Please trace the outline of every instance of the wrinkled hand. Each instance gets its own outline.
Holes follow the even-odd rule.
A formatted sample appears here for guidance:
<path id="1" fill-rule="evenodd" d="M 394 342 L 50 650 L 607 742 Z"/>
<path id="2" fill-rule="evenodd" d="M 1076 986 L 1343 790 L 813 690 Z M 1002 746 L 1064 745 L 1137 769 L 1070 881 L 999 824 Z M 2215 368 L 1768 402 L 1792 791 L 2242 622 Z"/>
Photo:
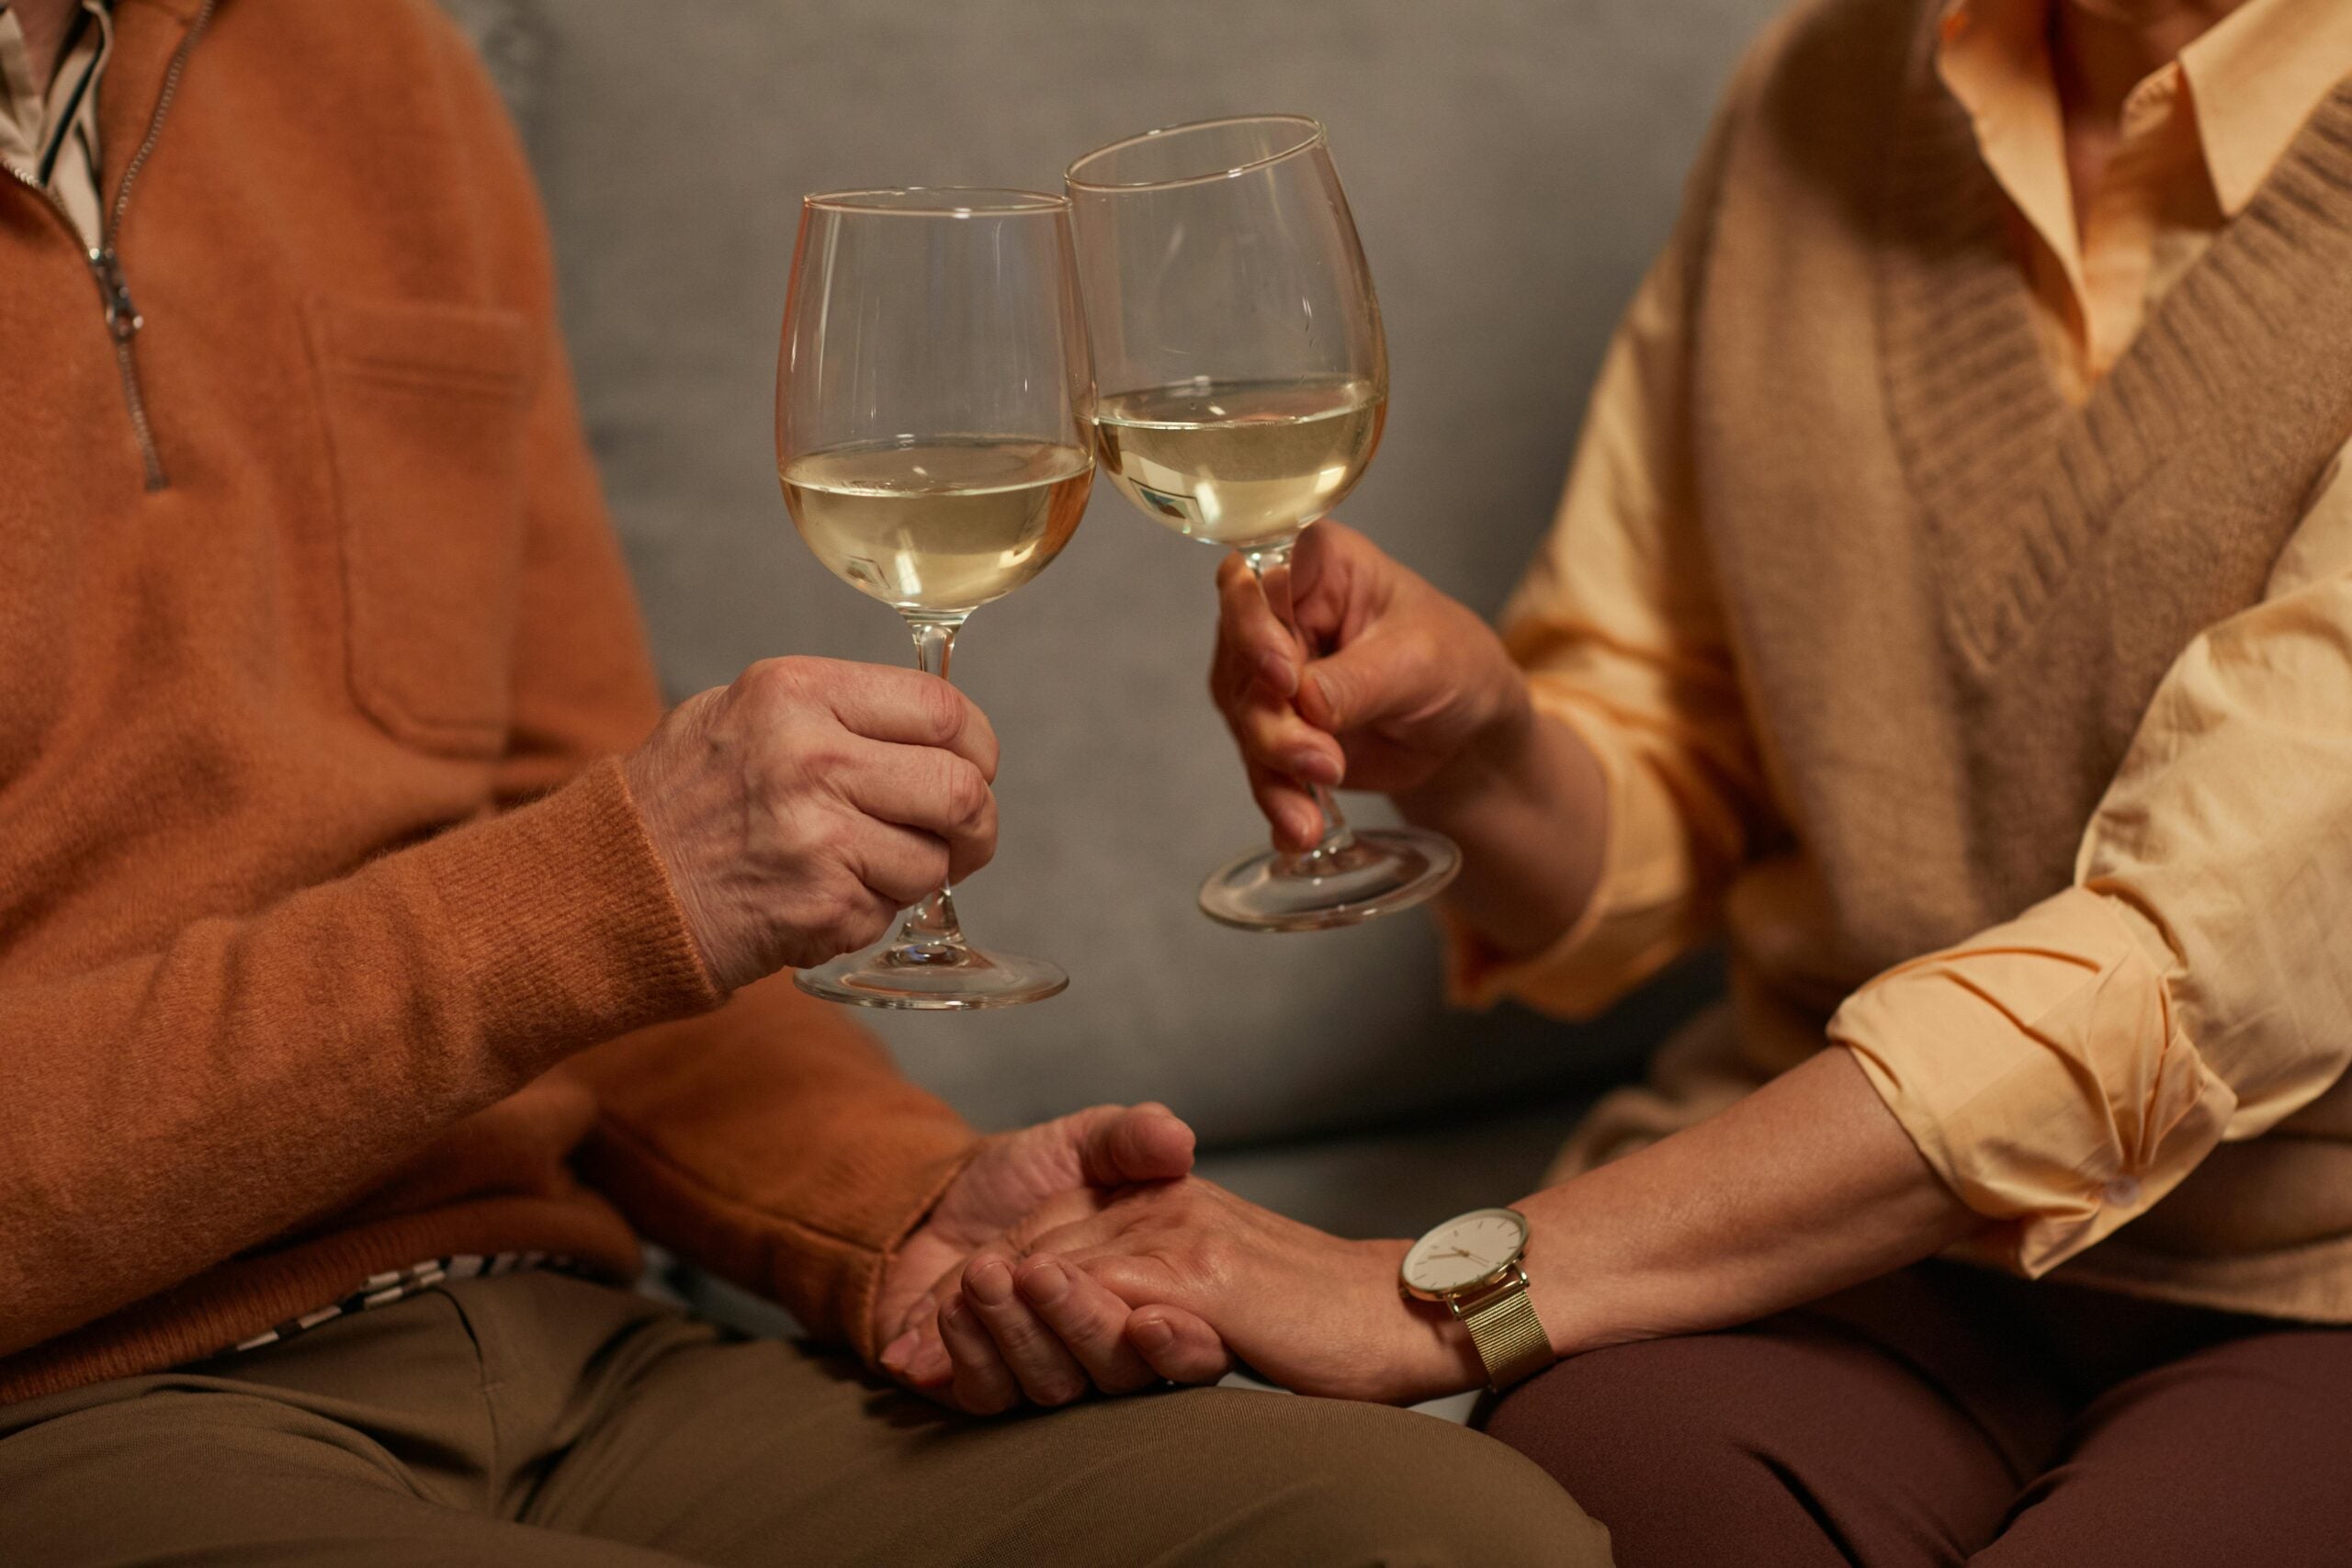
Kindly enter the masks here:
<path id="1" fill-rule="evenodd" d="M 704 692 L 682 704 L 624 763 L 631 791 L 715 979 L 729 989 L 786 966 L 807 967 L 877 941 L 900 908 L 987 864 L 995 848 L 997 739 L 980 710 L 945 681 L 913 670 L 811 658 L 786 658 L 756 662 L 730 685 Z"/>
<path id="2" fill-rule="evenodd" d="M 1297 1392 L 1343 1398 L 1409 1404 L 1476 1386 L 1485 1379 L 1465 1332 L 1439 1308 L 1409 1303 L 1398 1293 L 1397 1273 L 1408 1242 L 1343 1240 L 1248 1202 L 1213 1183 L 1191 1177 L 1124 1192 L 1097 1213 L 1042 1232 L 1027 1242 L 1016 1265 L 989 1250 L 977 1257 L 963 1277 L 968 1314 L 990 1331 L 987 1342 L 946 1321 L 946 1348 L 960 1381 L 967 1362 L 1004 1345 L 981 1283 L 982 1270 L 1011 1267 L 1010 1289 L 1035 1321 L 1065 1343 L 1099 1343 L 1115 1312 L 1087 1295 L 1087 1285 L 1102 1287 L 1130 1313 L 1124 1325 L 1130 1344 L 1161 1337 L 1151 1325 L 1179 1319 L 1205 1325 L 1260 1375 Z"/>
<path id="3" fill-rule="evenodd" d="M 1388 557 L 1358 532 L 1327 520 L 1304 531 L 1287 570 L 1275 569 L 1262 592 L 1239 555 L 1228 557 L 1219 570 L 1220 623 L 1209 688 L 1243 755 L 1252 791 L 1281 847 L 1295 852 L 1313 847 L 1323 829 L 1308 785 L 1317 784 L 1402 795 L 1430 787 L 1450 771 L 1475 771 L 1479 753 L 1516 744 L 1533 721 L 1525 682 L 1496 634 L 1478 615 Z M 1298 637 L 1292 636 L 1268 601 L 1288 593 Z M 1306 658 L 1299 638 L 1320 655 Z"/>
<path id="4" fill-rule="evenodd" d="M 977 1255 L 1001 1260 L 1034 1236 L 1097 1213 L 1119 1191 L 1182 1178 L 1192 1168 L 1194 1135 L 1167 1107 L 1148 1103 L 1131 1108 L 1103 1105 L 986 1141 L 925 1221 L 889 1258 L 878 1288 L 874 1319 L 887 1343 L 879 1359 L 885 1370 L 911 1386 L 975 1415 L 995 1414 L 1014 1404 L 1023 1391 L 1041 1403 L 1062 1404 L 1083 1394 L 1091 1380 L 1120 1392 L 1195 1371 L 1209 1359 L 1225 1359 L 1213 1332 L 1186 1314 L 1173 1313 L 1170 1352 L 1152 1361 L 1129 1348 L 1125 1358 L 1100 1351 L 1082 1369 L 1057 1344 L 1057 1361 L 1023 1347 L 1013 1367 L 995 1354 L 967 1356 L 964 1366 L 951 1368 L 943 1342 L 942 1307 L 947 1306 L 947 1331 L 970 1327 L 959 1298 Z M 1111 1323 L 1111 1338 L 1122 1339 L 1129 1309 L 1090 1280 L 1083 1300 Z"/>

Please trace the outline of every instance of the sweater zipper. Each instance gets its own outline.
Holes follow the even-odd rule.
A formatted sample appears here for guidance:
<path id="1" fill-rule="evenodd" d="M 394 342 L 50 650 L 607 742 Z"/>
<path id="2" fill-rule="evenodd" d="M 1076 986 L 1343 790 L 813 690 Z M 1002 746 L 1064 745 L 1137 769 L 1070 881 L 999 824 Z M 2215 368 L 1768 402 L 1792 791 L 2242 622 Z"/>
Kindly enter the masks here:
<path id="1" fill-rule="evenodd" d="M 147 491 L 162 491 L 168 483 L 150 419 L 137 366 L 133 339 L 145 324 L 131 296 L 115 245 L 134 186 L 156 144 L 177 92 L 188 55 L 209 22 L 219 0 L 206 0 L 170 61 L 163 87 L 144 138 L 127 164 L 111 208 L 102 224 L 99 246 L 85 250 L 85 261 L 99 291 L 108 334 L 113 344 L 128 413 L 140 449 Z M 80 245 L 82 235 L 61 199 L 46 186 L 10 164 L 6 172 L 40 198 Z"/>

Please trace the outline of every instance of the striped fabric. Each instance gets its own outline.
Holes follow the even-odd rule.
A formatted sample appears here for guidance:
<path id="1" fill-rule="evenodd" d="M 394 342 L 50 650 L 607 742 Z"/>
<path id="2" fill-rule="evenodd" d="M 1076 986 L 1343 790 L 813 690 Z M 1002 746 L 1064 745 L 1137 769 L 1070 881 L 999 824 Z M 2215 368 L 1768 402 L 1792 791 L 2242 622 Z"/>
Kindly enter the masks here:
<path id="1" fill-rule="evenodd" d="M 398 1270 L 371 1275 L 352 1293 L 237 1343 L 224 1353 L 246 1352 L 279 1343 L 341 1316 L 390 1305 L 450 1281 L 538 1269 L 570 1271 L 575 1268 L 573 1259 L 533 1250 L 484 1256 L 467 1254 L 425 1260 Z"/>
<path id="2" fill-rule="evenodd" d="M 97 94 L 112 46 L 111 0 L 85 0 L 71 23 L 45 91 L 35 90 L 35 76 L 18 22 L 6 0 L 0 0 L 0 159 L 22 177 L 51 191 L 89 248 L 97 249 L 103 241 L 103 198 L 99 186 Z"/>

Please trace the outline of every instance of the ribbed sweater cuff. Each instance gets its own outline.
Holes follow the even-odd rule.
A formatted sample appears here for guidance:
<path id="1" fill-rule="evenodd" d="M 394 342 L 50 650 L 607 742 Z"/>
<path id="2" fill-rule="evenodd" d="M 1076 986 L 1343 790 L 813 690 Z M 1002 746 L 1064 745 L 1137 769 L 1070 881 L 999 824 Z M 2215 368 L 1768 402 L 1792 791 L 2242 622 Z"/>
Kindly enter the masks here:
<path id="1" fill-rule="evenodd" d="M 882 1279 L 892 1254 L 925 1220 L 978 1151 L 978 1145 L 960 1124 L 928 1121 L 908 1126 L 887 1147 L 870 1152 L 865 1163 L 877 1179 L 864 1190 L 874 1196 L 865 1206 L 865 1235 L 840 1255 L 835 1286 L 840 1319 L 853 1348 L 870 1366 L 896 1330 L 876 1321 Z"/>
<path id="2" fill-rule="evenodd" d="M 514 1064 L 527 1077 L 571 1048 L 711 1009 L 724 999 L 707 970 L 658 853 L 645 830 L 617 760 L 607 759 L 537 802 L 446 836 L 429 847 L 433 881 L 448 914 L 485 1041 L 521 1058 Z"/>

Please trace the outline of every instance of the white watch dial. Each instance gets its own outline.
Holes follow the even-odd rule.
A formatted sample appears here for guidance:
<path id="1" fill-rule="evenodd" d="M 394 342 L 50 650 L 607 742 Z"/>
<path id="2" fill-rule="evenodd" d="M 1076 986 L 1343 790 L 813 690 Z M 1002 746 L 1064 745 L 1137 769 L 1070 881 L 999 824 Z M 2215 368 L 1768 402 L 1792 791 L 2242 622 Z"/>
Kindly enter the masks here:
<path id="1" fill-rule="evenodd" d="M 1463 1289 L 1493 1276 L 1524 1252 L 1528 1227 L 1519 1214 L 1508 1209 L 1484 1209 L 1461 1215 L 1435 1228 L 1414 1244 L 1402 1264 L 1403 1280 L 1411 1289 L 1438 1294 Z"/>

